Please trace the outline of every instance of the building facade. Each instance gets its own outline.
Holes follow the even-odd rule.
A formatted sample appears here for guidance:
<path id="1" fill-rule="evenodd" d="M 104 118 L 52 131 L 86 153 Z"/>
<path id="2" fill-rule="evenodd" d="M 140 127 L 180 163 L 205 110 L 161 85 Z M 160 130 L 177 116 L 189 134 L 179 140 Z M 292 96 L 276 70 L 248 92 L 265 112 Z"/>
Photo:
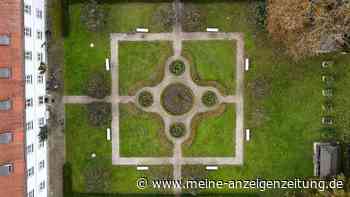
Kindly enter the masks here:
<path id="1" fill-rule="evenodd" d="M 47 61 L 46 48 L 46 35 L 45 0 L 24 0 L 23 6 L 24 26 L 24 51 L 25 73 L 25 104 L 26 108 L 25 112 L 26 116 L 26 156 L 27 178 L 26 184 L 27 197 L 46 197 L 48 193 L 47 191 L 48 185 L 48 168 L 47 145 L 45 141 L 41 141 L 38 136 L 42 128 L 46 127 L 47 117 L 45 100 L 46 94 L 46 86 L 45 73 Z"/>
<path id="2" fill-rule="evenodd" d="M 22 0 L 1 0 L 0 3 L 0 197 L 22 197 L 26 195 L 25 152 L 25 127 L 24 84 L 24 65 L 23 56 L 24 52 L 23 28 L 23 23 Z"/>

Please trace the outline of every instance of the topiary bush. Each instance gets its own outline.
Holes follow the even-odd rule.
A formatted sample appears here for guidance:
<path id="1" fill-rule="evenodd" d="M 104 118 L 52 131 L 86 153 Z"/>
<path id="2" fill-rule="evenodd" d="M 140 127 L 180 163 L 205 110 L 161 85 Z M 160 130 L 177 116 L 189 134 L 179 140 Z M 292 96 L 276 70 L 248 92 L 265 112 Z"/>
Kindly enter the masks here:
<path id="1" fill-rule="evenodd" d="M 185 133 L 186 129 L 184 124 L 182 123 L 175 123 L 171 125 L 170 128 L 170 133 L 173 137 L 177 138 L 182 137 Z"/>
<path id="2" fill-rule="evenodd" d="M 105 25 L 107 20 L 108 10 L 103 7 L 98 1 L 94 0 L 90 0 L 83 4 L 81 15 L 81 19 L 82 23 L 86 24 L 87 29 L 90 31 L 95 32 L 102 31 Z"/>
<path id="3" fill-rule="evenodd" d="M 169 68 L 171 73 L 177 76 L 178 76 L 184 73 L 185 69 L 185 65 L 181 60 L 177 60 L 171 63 Z"/>
<path id="4" fill-rule="evenodd" d="M 96 98 L 101 99 L 105 97 L 109 94 L 109 86 L 107 82 L 106 76 L 102 73 L 95 73 L 91 75 L 87 84 L 87 94 L 88 96 Z"/>
<path id="5" fill-rule="evenodd" d="M 92 126 L 99 127 L 104 126 L 110 124 L 111 118 L 111 107 L 109 103 L 99 102 L 94 102 L 87 105 L 88 112 L 88 116 L 89 122 Z"/>
<path id="6" fill-rule="evenodd" d="M 153 101 L 153 96 L 150 92 L 146 91 L 144 91 L 140 93 L 138 97 L 138 101 L 141 106 L 144 107 L 149 107 L 153 104 L 154 100 Z"/>
<path id="7" fill-rule="evenodd" d="M 202 97 L 202 101 L 205 106 L 210 107 L 211 107 L 217 104 L 218 103 L 218 99 L 216 95 L 213 91 L 208 91 L 204 93 Z"/>

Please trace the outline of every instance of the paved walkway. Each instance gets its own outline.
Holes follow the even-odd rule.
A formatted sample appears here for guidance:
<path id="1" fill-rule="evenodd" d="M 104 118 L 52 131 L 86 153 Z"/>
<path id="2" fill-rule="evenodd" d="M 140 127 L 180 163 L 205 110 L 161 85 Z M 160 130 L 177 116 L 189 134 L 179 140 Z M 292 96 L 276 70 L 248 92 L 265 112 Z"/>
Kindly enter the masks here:
<path id="1" fill-rule="evenodd" d="M 243 165 L 243 147 L 244 137 L 243 132 L 244 114 L 243 104 L 244 72 L 244 43 L 242 33 L 218 33 L 198 32 L 188 33 L 182 32 L 180 18 L 183 5 L 180 0 L 175 0 L 173 5 L 176 12 L 176 22 L 172 33 L 111 33 L 111 64 L 112 94 L 104 99 L 96 99 L 85 96 L 65 96 L 63 99 L 64 103 L 78 103 L 85 104 L 97 101 L 102 101 L 111 103 L 112 107 L 112 164 L 117 165 L 173 165 L 173 173 L 174 179 L 181 180 L 181 165 Z M 191 131 L 191 123 L 192 119 L 196 114 L 214 110 L 218 108 L 220 103 L 236 103 L 236 109 L 236 125 L 235 134 L 232 140 L 235 140 L 235 153 L 230 157 L 183 157 L 181 146 L 184 141 L 190 137 L 190 132 L 181 138 L 174 138 L 170 135 L 169 130 L 170 125 L 174 122 L 183 122 L 186 126 L 187 131 Z M 236 56 L 236 95 L 223 96 L 216 88 L 199 86 L 192 81 L 190 70 L 190 66 L 187 60 L 181 56 L 182 46 L 182 42 L 188 40 L 229 40 L 236 41 L 237 45 Z M 118 53 L 120 41 L 161 41 L 163 40 L 172 41 L 174 51 L 174 55 L 168 59 L 165 68 L 165 76 L 161 83 L 154 87 L 145 87 L 140 89 L 135 96 L 120 96 L 118 91 L 119 89 L 119 78 L 118 74 L 119 66 Z M 174 144 L 172 157 L 121 157 L 119 147 L 120 143 L 119 138 L 119 103 L 129 103 L 133 103 L 144 111 L 158 113 L 163 118 L 166 137 Z M 193 91 L 194 95 L 201 95 L 208 90 L 214 91 L 218 96 L 219 104 L 211 108 L 204 106 L 199 99 L 195 99 L 194 107 L 189 112 L 180 116 L 171 116 L 164 110 L 160 103 L 160 97 L 161 93 L 167 85 L 176 82 L 180 82 L 185 84 Z M 154 104 L 148 108 L 142 108 L 136 101 L 138 93 L 144 90 L 150 91 L 154 96 Z M 186 67 L 185 73 L 178 77 L 173 76 L 169 71 L 168 67 L 172 61 L 177 59 L 181 59 L 185 63 Z M 174 191 L 178 195 L 182 190 L 178 189 Z"/>

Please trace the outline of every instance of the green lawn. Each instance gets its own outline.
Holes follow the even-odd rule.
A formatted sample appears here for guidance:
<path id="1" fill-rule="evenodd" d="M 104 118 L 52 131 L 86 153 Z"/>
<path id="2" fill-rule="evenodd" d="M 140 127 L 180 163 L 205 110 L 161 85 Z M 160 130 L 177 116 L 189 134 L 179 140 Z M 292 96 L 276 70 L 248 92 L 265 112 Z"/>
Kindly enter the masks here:
<path id="1" fill-rule="evenodd" d="M 192 9 L 196 10 L 202 16 L 200 21 L 201 25 L 199 25 L 195 28 L 188 29 L 184 29 L 184 31 L 206 31 L 206 27 L 214 27 L 219 28 L 220 31 L 225 32 L 243 32 L 242 28 L 245 28 L 247 20 L 240 20 L 247 14 L 245 9 L 250 9 L 248 4 L 241 1 L 232 1 L 228 3 L 224 1 L 222 2 L 219 1 L 214 3 L 192 3 L 197 1 L 193 1 L 191 2 L 185 2 L 185 9 Z"/>
<path id="2" fill-rule="evenodd" d="M 236 43 L 233 41 L 219 41 L 185 41 L 183 44 L 183 54 L 190 62 L 192 66 L 192 73 L 194 80 L 200 84 L 207 85 L 213 84 L 217 86 L 225 94 L 231 94 L 231 95 L 235 93 L 235 89 L 236 57 Z"/>
<path id="3" fill-rule="evenodd" d="M 167 139 L 164 132 L 163 124 L 161 119 L 159 115 L 143 112 L 138 109 L 133 105 L 129 104 L 121 104 L 120 107 L 120 155 L 127 157 L 149 157 L 172 156 L 172 145 Z"/>
<path id="4" fill-rule="evenodd" d="M 131 42 L 128 41 L 124 42 L 120 42 L 119 47 L 119 91 L 120 95 L 132 95 L 140 88 L 146 86 L 150 86 L 158 84 L 162 80 L 164 71 L 164 67 L 167 59 L 172 55 L 172 47 L 170 42 Z"/>
<path id="5" fill-rule="evenodd" d="M 140 192 L 144 193 L 155 192 L 150 189 L 140 190 L 136 188 L 136 180 L 141 177 L 146 177 L 150 179 L 165 178 L 172 178 L 172 166 L 152 166 L 148 172 L 142 172 L 136 171 L 136 166 L 111 166 L 111 142 L 106 140 L 106 129 L 109 125 L 99 128 L 89 126 L 86 106 L 82 105 L 66 105 L 66 126 L 65 130 L 66 150 L 66 161 L 72 163 L 73 190 L 76 192 L 88 192 L 87 187 L 87 179 L 85 175 L 89 169 L 94 172 L 103 169 L 104 178 L 101 180 L 106 185 L 105 189 L 98 188 L 92 192 L 97 193 L 103 192 L 106 193 L 136 193 Z M 96 159 L 91 158 L 91 153 L 96 153 Z M 99 181 L 94 184 L 98 185 Z"/>
<path id="6" fill-rule="evenodd" d="M 103 4 L 108 12 L 107 24 L 101 32 L 91 32 L 87 30 L 86 25 L 81 22 L 81 15 L 82 3 L 74 3 L 69 6 L 69 34 L 64 41 L 64 56 L 65 60 L 64 65 L 64 80 L 65 82 L 64 91 L 66 95 L 82 95 L 86 94 L 86 85 L 91 74 L 97 72 L 107 74 L 107 82 L 110 83 L 110 75 L 105 70 L 105 58 L 110 57 L 110 33 L 125 32 L 135 31 L 136 27 L 145 27 L 149 28 L 151 32 L 156 32 L 171 31 L 170 27 L 162 25 L 158 22 L 159 17 L 156 16 L 157 10 L 163 10 L 172 5 L 168 3 L 134 3 L 126 2 L 120 3 L 113 2 L 115 3 L 107 3 Z M 168 48 L 161 44 L 160 50 L 166 50 L 162 54 L 160 58 L 167 55 L 170 52 Z M 150 47 L 150 53 L 159 52 L 156 46 L 158 44 L 155 44 Z M 161 61 L 157 61 L 147 60 L 151 63 L 162 63 Z M 94 43 L 95 47 L 90 49 L 90 43 Z M 57 14 L 54 14 L 53 17 L 61 17 Z M 143 61 L 138 61 L 138 63 L 146 63 Z M 138 60 L 143 59 L 137 58 Z M 143 47 L 138 47 L 139 49 Z M 134 58 L 138 56 L 133 56 Z"/>
<path id="7" fill-rule="evenodd" d="M 210 115 L 206 114 L 198 119 L 194 122 L 193 135 L 191 140 L 183 146 L 184 156 L 191 157 L 224 157 L 222 156 L 232 157 L 234 156 L 235 134 L 235 106 L 232 104 L 228 104 L 224 106 L 218 112 Z"/>

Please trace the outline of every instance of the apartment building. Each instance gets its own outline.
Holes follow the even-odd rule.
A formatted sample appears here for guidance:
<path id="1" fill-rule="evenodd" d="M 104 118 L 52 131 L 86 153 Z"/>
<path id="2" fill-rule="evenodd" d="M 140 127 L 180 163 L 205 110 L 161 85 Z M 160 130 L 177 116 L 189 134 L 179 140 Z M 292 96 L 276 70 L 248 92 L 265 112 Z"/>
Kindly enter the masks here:
<path id="1" fill-rule="evenodd" d="M 1 0 L 0 3 L 0 197 L 4 196 L 15 197 L 19 196 L 36 197 L 43 197 L 47 196 L 48 172 L 47 146 L 45 141 L 41 141 L 38 136 L 42 127 L 45 127 L 47 120 L 47 111 L 45 103 L 46 87 L 45 77 L 46 63 L 46 41 L 45 0 Z"/>
<path id="2" fill-rule="evenodd" d="M 41 128 L 45 126 L 47 121 L 45 100 L 46 92 L 45 73 L 47 61 L 46 56 L 46 36 L 45 32 L 46 27 L 45 14 L 45 0 L 24 0 L 23 8 L 24 24 L 24 51 L 25 73 L 25 87 L 26 125 L 26 156 L 27 178 L 27 197 L 43 197 L 47 196 L 47 185 L 48 181 L 47 174 L 48 174 L 47 167 L 48 162 L 47 155 L 47 145 L 45 141 L 41 141 L 38 136 Z"/>

